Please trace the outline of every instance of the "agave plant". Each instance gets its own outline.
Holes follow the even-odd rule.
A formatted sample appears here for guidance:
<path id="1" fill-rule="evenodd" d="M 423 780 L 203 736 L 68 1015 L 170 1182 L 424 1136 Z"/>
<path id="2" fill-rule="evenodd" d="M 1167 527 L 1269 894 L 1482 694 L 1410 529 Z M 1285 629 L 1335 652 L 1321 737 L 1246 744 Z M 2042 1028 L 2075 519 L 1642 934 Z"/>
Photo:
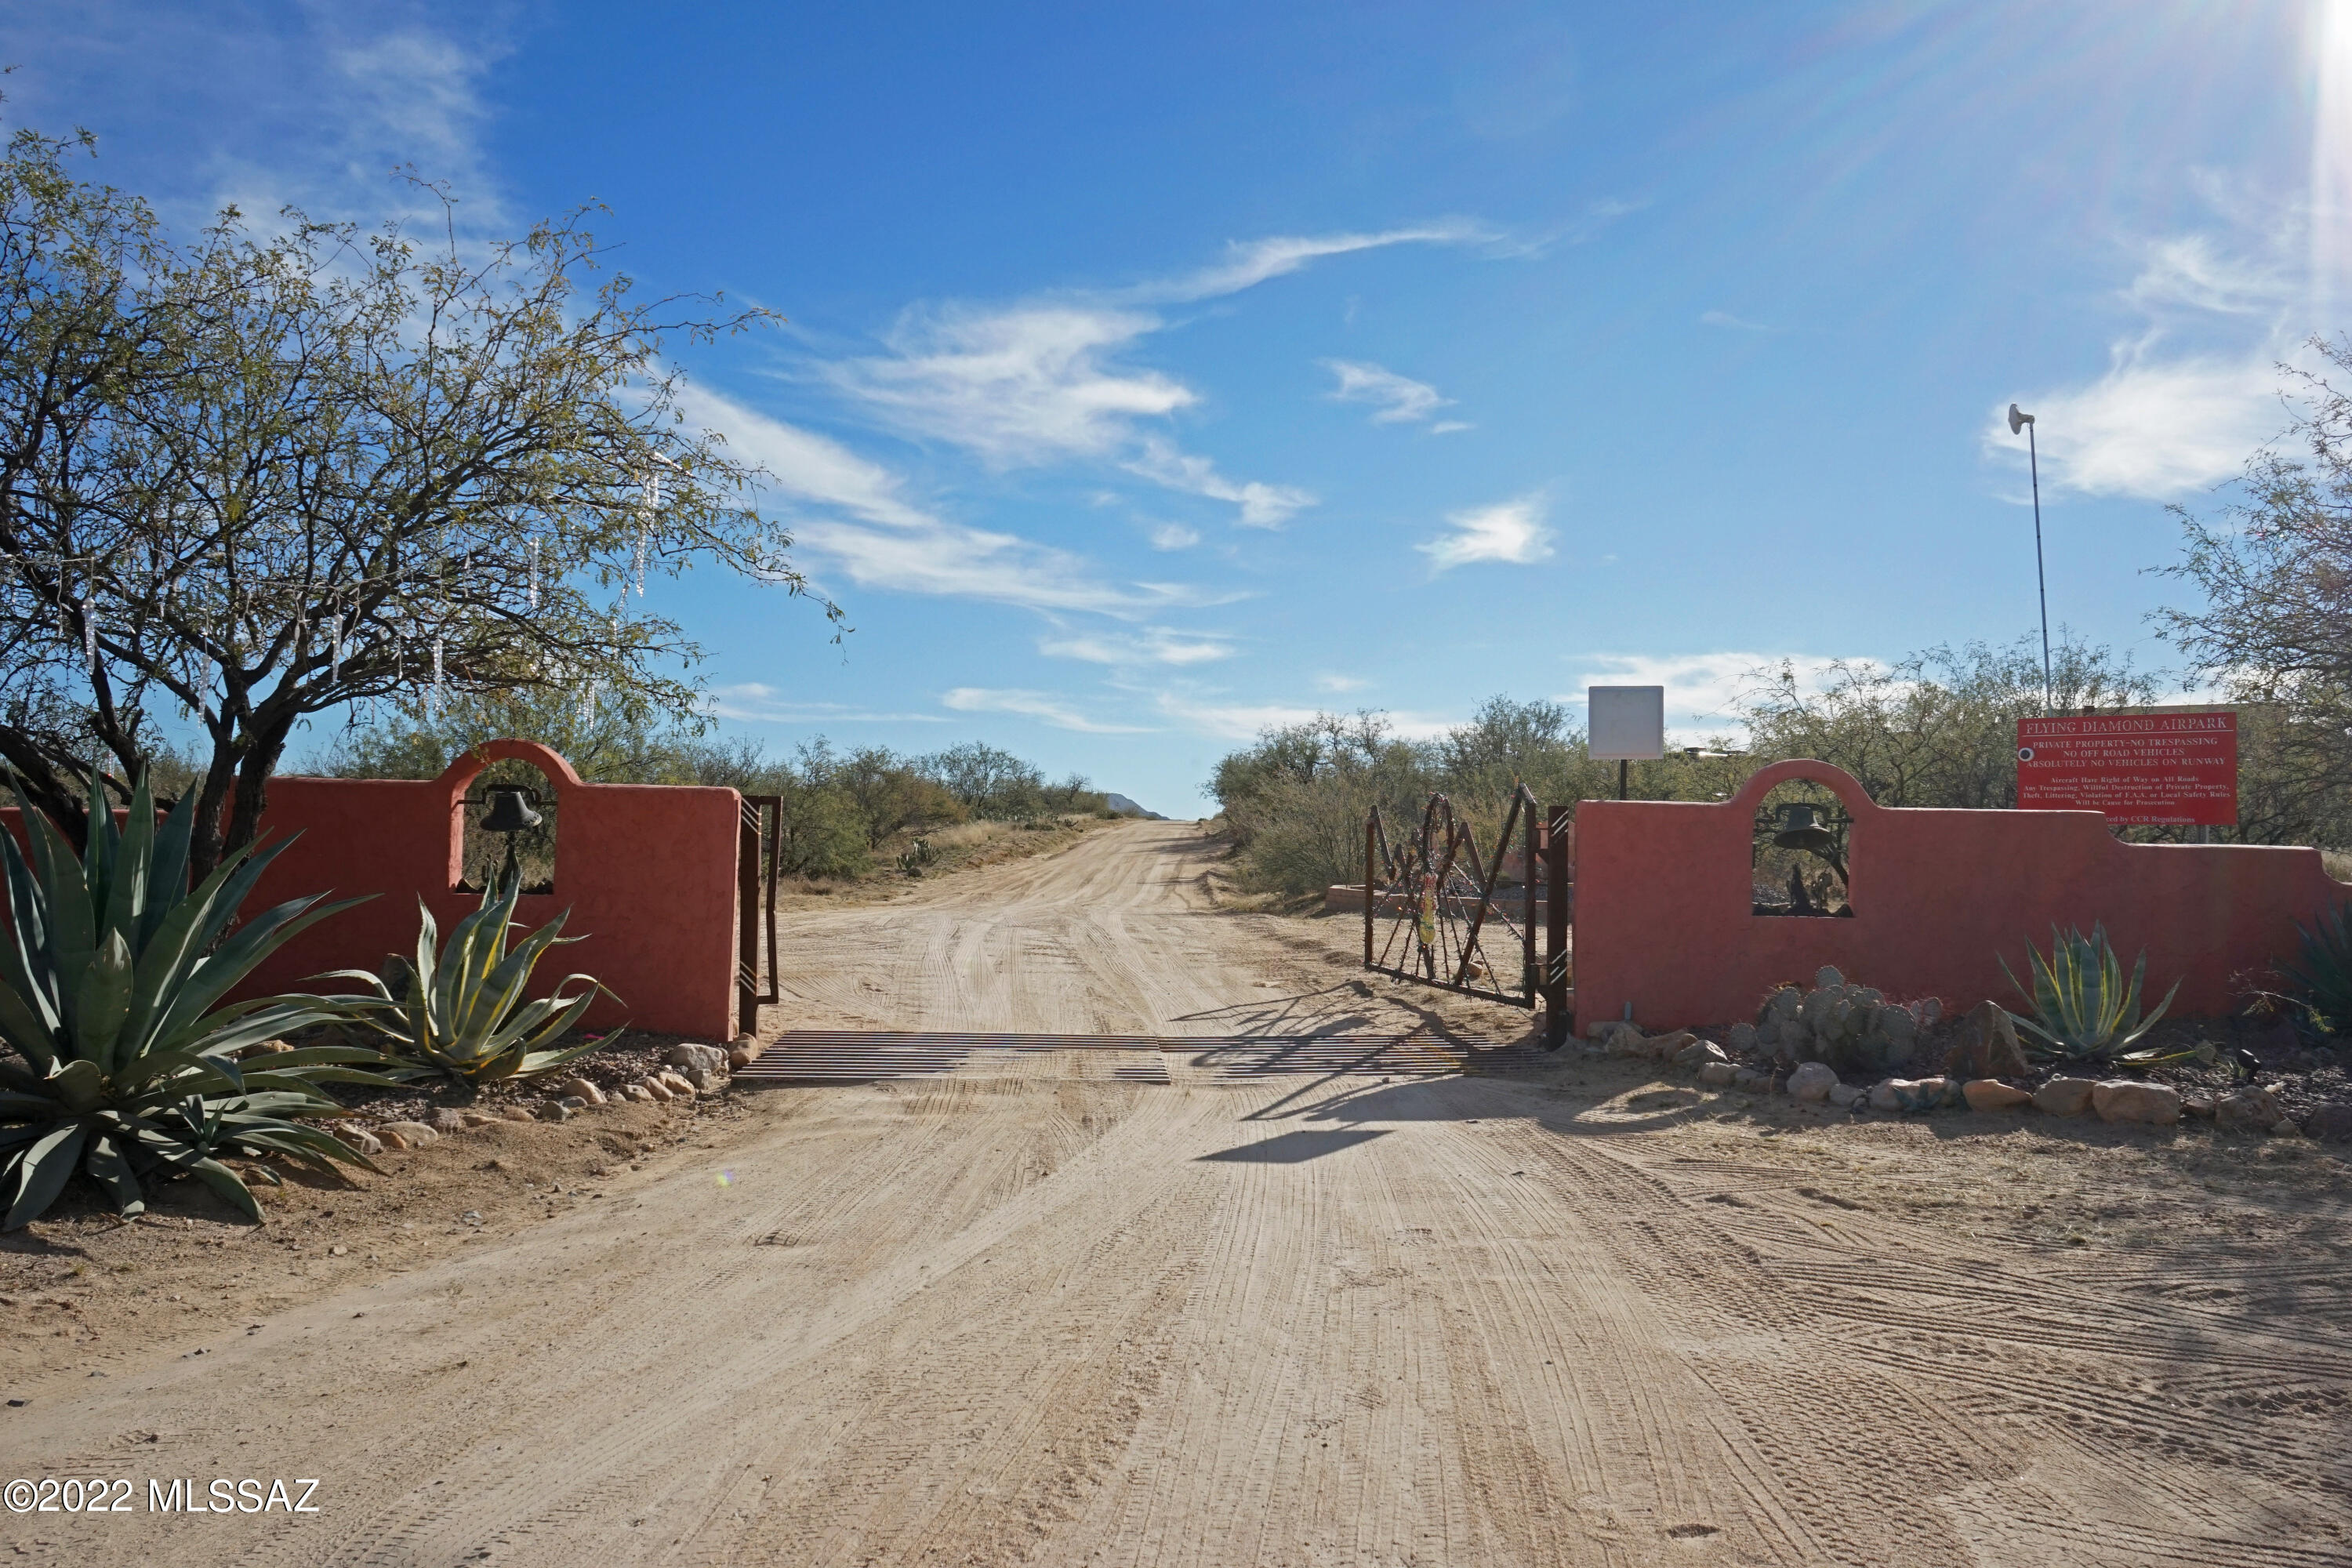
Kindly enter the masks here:
<path id="1" fill-rule="evenodd" d="M 2130 1049 L 2163 1017 L 2179 988 L 2178 980 L 2152 1013 L 2141 1016 L 2140 1002 L 2147 961 L 2143 951 L 2126 985 L 2120 962 L 2101 924 L 2087 938 L 2075 927 L 2062 936 L 2053 926 L 2053 948 L 2048 959 L 2028 945 L 2033 983 L 2030 991 L 2000 960 L 2012 984 L 2033 1004 L 2033 1016 L 2011 1015 L 2017 1026 L 2033 1037 L 2036 1054 L 2070 1060 L 2114 1060 L 2140 1067 L 2177 1058 Z"/>
<path id="2" fill-rule="evenodd" d="M 569 974 L 548 997 L 526 1001 L 523 996 L 537 962 L 549 948 L 583 939 L 560 935 L 568 910 L 509 950 L 509 933 L 520 888 L 519 877 L 507 875 L 484 890 L 480 907 L 456 925 L 443 949 L 434 915 L 420 902 L 421 926 L 414 964 L 394 955 L 381 977 L 364 971 L 339 971 L 327 977 L 366 982 L 373 994 L 342 998 L 364 1026 L 380 1035 L 392 1075 L 409 1079 L 436 1076 L 470 1083 L 531 1077 L 551 1070 L 603 1046 L 604 1038 L 555 1049 L 549 1044 L 571 1028 L 599 994 L 613 994 L 589 975 Z M 588 989 L 567 996 L 564 989 L 583 981 Z"/>
<path id="3" fill-rule="evenodd" d="M 2323 1033 L 2337 1034 L 2352 1028 L 2352 904 L 2336 908 L 2316 920 L 2314 930 L 2296 923 L 2302 941 L 2301 964 L 2281 966 L 2298 994 L 2294 997 Z"/>
<path id="4" fill-rule="evenodd" d="M 55 826 L 17 794 L 31 864 L 10 834 L 0 831 L 10 931 L 0 934 L 0 1036 L 23 1062 L 0 1058 L 0 1229 L 16 1229 L 45 1212 L 79 1166 L 127 1214 L 142 1211 L 147 1182 L 192 1173 L 253 1222 L 262 1217 L 254 1197 L 220 1153 L 273 1154 L 329 1171 L 335 1161 L 374 1168 L 330 1132 L 289 1118 L 343 1114 L 320 1082 L 389 1083 L 362 1069 L 379 1054 L 346 1046 L 273 1052 L 263 1066 L 239 1066 L 237 1053 L 273 1037 L 342 1016 L 338 1005 L 311 994 L 272 995 L 218 1005 L 260 962 L 302 930 L 361 900 L 325 904 L 321 894 L 290 900 L 245 921 L 233 934 L 223 935 L 264 869 L 287 845 L 236 851 L 193 891 L 186 886 L 194 795 L 184 795 L 160 826 L 146 783 L 137 785 L 120 830 L 94 778 L 87 848 L 79 857 Z"/>

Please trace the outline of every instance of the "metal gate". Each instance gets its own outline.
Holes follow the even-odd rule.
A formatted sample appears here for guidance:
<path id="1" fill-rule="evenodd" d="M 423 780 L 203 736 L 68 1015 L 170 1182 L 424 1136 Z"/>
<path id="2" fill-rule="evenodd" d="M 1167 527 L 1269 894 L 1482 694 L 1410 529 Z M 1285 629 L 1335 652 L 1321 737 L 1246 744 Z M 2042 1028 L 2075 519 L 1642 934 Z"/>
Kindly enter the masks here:
<path id="1" fill-rule="evenodd" d="M 757 1034 L 760 1005 L 780 1002 L 775 913 L 779 878 L 778 851 L 781 841 L 782 796 L 745 795 L 741 797 L 737 878 L 738 916 L 737 1033 Z M 765 937 L 765 984 L 761 971 L 761 931 Z"/>
<path id="2" fill-rule="evenodd" d="M 1368 814 L 1365 830 L 1364 968 L 1393 977 L 1544 1013 L 1547 1044 L 1560 1045 L 1572 1028 L 1570 977 L 1570 816 L 1564 810 L 1548 816 L 1525 785 L 1516 787 L 1491 855 L 1482 857 L 1475 832 L 1444 794 L 1431 795 L 1415 833 L 1393 845 L 1378 805 Z"/>

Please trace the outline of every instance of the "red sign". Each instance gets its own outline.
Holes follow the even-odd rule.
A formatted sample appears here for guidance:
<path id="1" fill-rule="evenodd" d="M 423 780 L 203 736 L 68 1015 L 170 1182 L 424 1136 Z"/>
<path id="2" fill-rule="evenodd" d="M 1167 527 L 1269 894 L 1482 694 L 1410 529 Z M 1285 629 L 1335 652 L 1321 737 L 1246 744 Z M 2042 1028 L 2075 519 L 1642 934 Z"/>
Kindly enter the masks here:
<path id="1" fill-rule="evenodd" d="M 2102 811 L 2112 821 L 2121 824 L 2229 826 L 2237 822 L 2237 715 L 2232 711 L 2124 714 L 2024 720 L 2018 722 L 2018 805 L 2024 809 L 2084 809 Z"/>

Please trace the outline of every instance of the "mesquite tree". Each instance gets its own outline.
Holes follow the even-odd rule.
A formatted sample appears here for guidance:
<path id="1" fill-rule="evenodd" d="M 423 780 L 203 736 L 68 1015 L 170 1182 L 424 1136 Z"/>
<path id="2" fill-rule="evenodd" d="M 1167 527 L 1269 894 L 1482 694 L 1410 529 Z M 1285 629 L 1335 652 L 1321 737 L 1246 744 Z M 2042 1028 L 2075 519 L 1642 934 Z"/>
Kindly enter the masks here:
<path id="1" fill-rule="evenodd" d="M 2316 373 L 2290 370 L 2290 402 L 2300 406 L 2290 435 L 2305 447 L 2304 456 L 2268 447 L 2247 462 L 2239 496 L 2214 524 L 2173 507 L 2185 530 L 2185 558 L 2167 571 L 2201 588 L 2205 602 L 2198 610 L 2168 609 L 2158 617 L 2163 631 L 2204 672 L 2221 677 L 2237 701 L 2273 705 L 2283 721 L 2274 726 L 2280 767 L 2308 781 L 2308 795 L 2295 814 L 2320 842 L 2340 842 L 2352 823 L 2346 780 L 2352 779 L 2352 395 L 2329 379 L 2329 370 L 2352 375 L 2352 339 L 2314 339 L 2311 344 L 2323 363 Z"/>
<path id="2" fill-rule="evenodd" d="M 148 255 L 98 268 L 83 293 L 110 292 L 123 371 L 79 404 L 25 422 L 40 432 L 0 493 L 0 646 L 46 681 L 83 696 L 91 735 L 126 770 L 144 756 L 159 706 L 193 717 L 209 742 L 199 788 L 197 870 L 255 836 L 270 773 L 300 721 L 376 700 L 428 706 L 454 692 L 559 690 L 585 706 L 617 689 L 674 707 L 692 701 L 684 673 L 699 653 L 678 626 L 643 608 L 644 579 L 709 561 L 801 593 L 785 533 L 748 503 L 757 473 L 681 417 L 664 338 L 702 341 L 773 320 L 760 310 L 710 315 L 716 299 L 636 300 L 627 277 L 603 273 L 596 245 L 577 221 L 542 225 L 514 244 L 421 246 L 395 226 L 370 234 L 289 215 L 283 232 L 257 237 L 232 211 L 192 245 L 166 247 L 135 203 L 105 211 L 133 210 Z M 32 316 L 62 290 L 56 250 L 26 258 L 0 284 Z M 51 794 L 60 790 L 22 739 L 7 758 Z M 18 141 L 16 158 L 56 169 L 57 145 Z M 33 385 L 7 385 L 5 419 L 38 396 Z"/>

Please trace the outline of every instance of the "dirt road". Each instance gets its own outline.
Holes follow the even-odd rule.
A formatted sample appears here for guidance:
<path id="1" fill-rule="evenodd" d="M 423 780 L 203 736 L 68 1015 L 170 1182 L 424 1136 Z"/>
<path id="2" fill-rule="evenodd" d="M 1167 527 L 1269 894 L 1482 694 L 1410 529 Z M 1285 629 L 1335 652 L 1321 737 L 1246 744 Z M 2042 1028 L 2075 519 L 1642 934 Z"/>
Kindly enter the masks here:
<path id="1" fill-rule="evenodd" d="M 138 1510 L 98 1518 L 0 1517 L 0 1534 L 29 1561 L 202 1563 L 1904 1564 L 2294 1564 L 2352 1562 L 2352 1328 L 2342 1287 L 2342 1168 L 2315 1155 L 2289 1176 L 2245 1157 L 2000 1121 L 1859 1128 L 1660 1087 L 1612 1062 L 1499 1078 L 1231 1079 L 1176 1060 L 1170 1086 L 1100 1081 L 1048 1057 L 1024 1076 L 745 1092 L 739 1120 L 517 1236 L 83 1380 L 52 1382 L 0 1417 L 0 1471 L 134 1478 Z M 1215 911 L 1200 890 L 1208 853 L 1192 826 L 1138 824 L 1093 836 L 1066 855 L 974 873 L 881 906 L 792 915 L 782 932 L 795 1025 L 1205 1034 L 1523 1024 L 1515 1014 L 1364 987 L 1350 966 L 1349 927 Z M 320 1477 L 316 1514 L 158 1517 L 145 1511 L 147 1478 Z"/>

